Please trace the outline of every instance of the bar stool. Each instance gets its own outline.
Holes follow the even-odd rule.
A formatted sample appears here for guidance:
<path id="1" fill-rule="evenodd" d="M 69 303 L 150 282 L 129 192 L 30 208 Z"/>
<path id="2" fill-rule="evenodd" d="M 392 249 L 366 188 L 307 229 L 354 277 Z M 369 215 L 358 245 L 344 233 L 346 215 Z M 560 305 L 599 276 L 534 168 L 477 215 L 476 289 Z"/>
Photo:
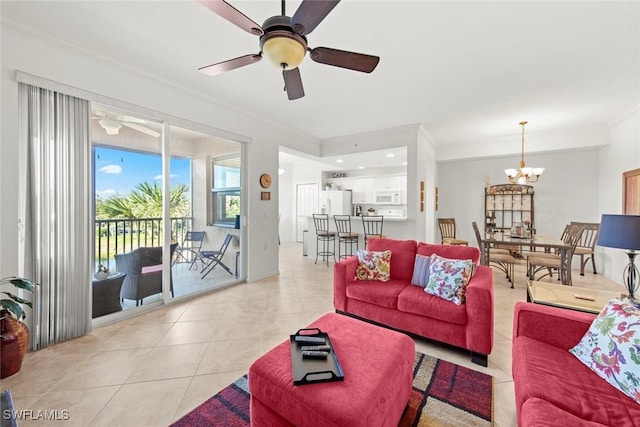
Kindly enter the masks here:
<path id="1" fill-rule="evenodd" d="M 351 218 L 347 215 L 334 215 L 334 220 L 336 224 L 336 228 L 338 233 L 338 258 L 341 259 L 353 255 L 353 245 L 355 242 L 356 252 L 358 249 L 358 244 L 359 234 L 351 231 Z M 341 247 L 343 243 L 345 246 L 345 254 L 341 256 Z M 346 253 L 347 245 L 349 246 L 349 254 Z"/>
<path id="2" fill-rule="evenodd" d="M 335 237 L 336 233 L 332 231 L 329 231 L 329 219 L 328 214 L 313 214 L 313 218 L 316 231 L 316 256 L 315 263 L 317 264 L 318 256 L 321 256 L 326 261 L 327 267 L 328 265 L 329 256 L 333 256 L 335 263 Z M 319 250 L 320 242 L 322 242 L 322 251 Z M 330 248 L 330 242 L 333 242 L 333 248 Z"/>
<path id="3" fill-rule="evenodd" d="M 382 238 L 384 237 L 382 233 L 383 227 L 383 221 L 384 217 L 381 215 L 377 215 L 373 216 L 362 216 L 363 227 L 364 231 L 364 238 L 365 250 L 366 248 L 367 240 L 369 237 Z"/>

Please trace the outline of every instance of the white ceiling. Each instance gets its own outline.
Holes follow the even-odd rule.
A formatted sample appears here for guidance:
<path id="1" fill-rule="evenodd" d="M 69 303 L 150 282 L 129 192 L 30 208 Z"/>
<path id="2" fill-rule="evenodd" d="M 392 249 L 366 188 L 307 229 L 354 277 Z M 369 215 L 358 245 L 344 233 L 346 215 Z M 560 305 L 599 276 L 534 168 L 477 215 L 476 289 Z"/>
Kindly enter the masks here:
<path id="1" fill-rule="evenodd" d="M 512 136 L 517 146 L 520 132 L 519 121 L 528 120 L 527 133 L 563 131 L 607 124 L 636 107 L 640 99 L 640 2 L 471 1 L 342 1 L 307 39 L 310 47 L 324 46 L 381 56 L 379 67 L 370 75 L 315 63 L 307 57 L 300 67 L 306 97 L 288 102 L 280 73 L 267 60 L 211 78 L 196 71 L 199 67 L 259 51 L 258 38 L 229 23 L 195 1 L 73 1 L 65 2 L 1 1 L 3 25 L 24 29 L 80 47 L 102 58 L 121 63 L 219 103 L 304 132 L 319 139 L 343 136 L 420 123 L 440 146 L 478 143 Z M 229 2 L 258 23 L 281 12 L 279 0 L 248 1 L 235 0 Z M 287 15 L 291 15 L 301 2 L 287 1 Z"/>

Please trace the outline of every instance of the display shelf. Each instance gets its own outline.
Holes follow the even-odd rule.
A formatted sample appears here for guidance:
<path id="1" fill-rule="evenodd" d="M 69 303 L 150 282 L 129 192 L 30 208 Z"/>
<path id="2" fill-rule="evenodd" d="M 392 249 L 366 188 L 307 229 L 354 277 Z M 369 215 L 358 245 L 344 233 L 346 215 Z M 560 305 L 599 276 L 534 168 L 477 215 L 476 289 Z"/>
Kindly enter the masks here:
<path id="1" fill-rule="evenodd" d="M 485 232 L 495 231 L 502 232 L 511 230 L 513 226 L 519 223 L 525 228 L 530 231 L 535 229 L 534 212 L 534 191 L 533 187 L 529 185 L 506 184 L 490 186 L 485 188 Z"/>

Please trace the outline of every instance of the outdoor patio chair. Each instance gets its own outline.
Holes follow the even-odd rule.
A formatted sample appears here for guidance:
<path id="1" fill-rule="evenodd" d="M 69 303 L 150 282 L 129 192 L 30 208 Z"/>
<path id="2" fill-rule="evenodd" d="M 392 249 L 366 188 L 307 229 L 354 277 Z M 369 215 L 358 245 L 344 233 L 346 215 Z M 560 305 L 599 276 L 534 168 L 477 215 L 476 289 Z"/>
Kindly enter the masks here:
<path id="1" fill-rule="evenodd" d="M 228 247 L 231 242 L 233 238 L 233 234 L 227 234 L 224 240 L 220 249 L 216 251 L 207 250 L 199 252 L 199 255 L 205 264 L 202 270 L 202 274 L 201 278 L 204 279 L 215 267 L 219 265 L 230 274 L 233 275 L 233 272 L 229 268 L 222 260 Z"/>
<path id="2" fill-rule="evenodd" d="M 188 231 L 185 235 L 182 245 L 178 246 L 176 249 L 175 256 L 173 264 L 184 262 L 190 263 L 189 271 L 197 261 L 201 261 L 204 267 L 204 262 L 199 255 L 206 232 L 204 231 Z"/>
<path id="3" fill-rule="evenodd" d="M 116 264 L 116 268 L 118 272 L 126 274 L 120 292 L 120 300 L 127 299 L 136 301 L 136 306 L 143 303 L 143 298 L 162 292 L 162 247 L 140 247 L 128 253 L 115 255 Z M 170 246 L 171 259 L 173 257 L 177 244 L 176 242 Z M 173 297 L 173 283 L 171 274 L 170 285 L 170 292 Z"/>

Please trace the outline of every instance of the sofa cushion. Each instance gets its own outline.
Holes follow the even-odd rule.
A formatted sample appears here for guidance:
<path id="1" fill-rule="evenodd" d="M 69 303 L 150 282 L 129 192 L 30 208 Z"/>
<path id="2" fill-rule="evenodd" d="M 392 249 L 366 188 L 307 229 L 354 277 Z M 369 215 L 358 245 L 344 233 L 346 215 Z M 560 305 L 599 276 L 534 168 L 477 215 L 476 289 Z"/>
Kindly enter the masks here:
<path id="1" fill-rule="evenodd" d="M 424 290 L 426 293 L 440 297 L 459 305 L 464 303 L 466 298 L 466 287 L 474 271 L 475 264 L 469 259 L 465 260 L 459 259 L 449 259 L 433 254 L 431 258 L 429 269 L 429 281 Z"/>
<path id="2" fill-rule="evenodd" d="M 601 311 L 593 321 L 589 329 L 578 344 L 569 351 L 596 374 L 640 404 L 640 310 L 628 300 L 612 299 Z"/>
<path id="3" fill-rule="evenodd" d="M 351 298 L 379 306 L 393 309 L 397 309 L 397 304 L 398 296 L 404 288 L 410 285 L 405 281 L 391 279 L 390 281 L 383 283 L 376 281 L 357 281 L 353 282 L 346 287 L 347 298 Z"/>
<path id="4" fill-rule="evenodd" d="M 620 391 L 610 386 L 566 350 L 525 336 L 519 336 L 512 343 L 512 374 L 514 379 L 517 407 L 522 407 L 525 401 L 532 398 L 538 398 L 547 401 L 561 410 L 571 413 L 580 419 L 612 426 L 628 425 L 630 419 L 640 419 L 640 406 Z"/>
<path id="5" fill-rule="evenodd" d="M 416 252 L 421 255 L 429 256 L 433 254 L 436 254 L 442 257 L 453 259 L 471 259 L 475 264 L 479 263 L 480 257 L 480 252 L 478 248 L 458 245 L 442 245 L 420 242 L 417 247 Z"/>
<path id="6" fill-rule="evenodd" d="M 528 426 L 570 426 L 593 427 L 608 427 L 600 423 L 582 420 L 571 413 L 567 412 L 544 400 L 537 398 L 531 398 L 524 403 L 521 409 L 520 424 Z"/>
<path id="7" fill-rule="evenodd" d="M 415 259 L 413 270 L 413 275 L 411 280 L 411 284 L 423 288 L 427 286 L 429 279 L 429 275 L 430 257 L 416 254 Z"/>
<path id="8" fill-rule="evenodd" d="M 399 240 L 383 238 L 377 238 L 367 240 L 367 250 L 380 251 L 389 250 L 392 252 L 391 265 L 391 278 L 405 280 L 408 284 L 412 277 L 414 263 L 415 259 L 417 242 L 414 240 Z"/>
<path id="9" fill-rule="evenodd" d="M 357 253 L 359 263 L 356 272 L 355 278 L 358 280 L 370 280 L 386 282 L 390 279 L 390 261 L 392 256 L 392 252 L 388 250 L 384 251 L 376 251 L 358 250 Z"/>
<path id="10" fill-rule="evenodd" d="M 465 325 L 467 324 L 467 313 L 465 305 L 458 305 L 436 296 L 425 293 L 422 288 L 415 286 L 406 286 L 398 296 L 397 305 L 398 310 L 405 312 L 437 319 L 450 323 Z"/>

